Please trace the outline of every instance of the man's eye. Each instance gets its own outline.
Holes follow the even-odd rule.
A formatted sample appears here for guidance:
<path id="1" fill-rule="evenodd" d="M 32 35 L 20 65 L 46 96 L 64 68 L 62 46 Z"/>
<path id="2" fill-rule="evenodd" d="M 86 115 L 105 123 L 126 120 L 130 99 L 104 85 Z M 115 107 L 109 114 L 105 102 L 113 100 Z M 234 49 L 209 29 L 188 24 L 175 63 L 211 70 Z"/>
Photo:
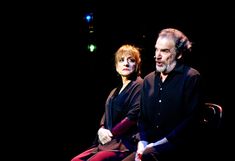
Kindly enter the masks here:
<path id="1" fill-rule="evenodd" d="M 161 51 L 165 53 L 167 53 L 171 51 L 169 49 L 165 49 L 163 50 Z"/>

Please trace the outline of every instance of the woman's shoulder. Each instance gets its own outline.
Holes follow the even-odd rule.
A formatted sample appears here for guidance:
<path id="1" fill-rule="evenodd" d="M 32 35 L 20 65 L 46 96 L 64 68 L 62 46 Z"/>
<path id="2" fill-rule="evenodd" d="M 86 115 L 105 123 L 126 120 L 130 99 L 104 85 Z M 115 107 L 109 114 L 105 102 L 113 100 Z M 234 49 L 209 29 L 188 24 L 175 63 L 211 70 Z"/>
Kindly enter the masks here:
<path id="1" fill-rule="evenodd" d="M 134 82 L 133 80 L 134 84 L 141 85 L 143 82 L 143 78 L 140 76 L 138 76 Z"/>
<path id="2" fill-rule="evenodd" d="M 139 75 L 136 79 L 136 82 L 141 82 L 139 83 L 143 82 L 143 78 L 140 76 Z"/>

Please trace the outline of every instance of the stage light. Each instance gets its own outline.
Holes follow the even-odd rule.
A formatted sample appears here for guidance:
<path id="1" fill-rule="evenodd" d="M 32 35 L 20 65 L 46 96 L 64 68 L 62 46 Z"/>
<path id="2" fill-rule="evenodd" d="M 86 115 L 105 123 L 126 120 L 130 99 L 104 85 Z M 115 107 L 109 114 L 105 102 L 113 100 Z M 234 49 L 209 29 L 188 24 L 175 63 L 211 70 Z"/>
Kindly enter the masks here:
<path id="1" fill-rule="evenodd" d="M 85 15 L 85 19 L 89 24 L 93 19 L 93 13 L 89 13 Z"/>
<path id="2" fill-rule="evenodd" d="M 96 49 L 97 48 L 95 44 L 90 44 L 88 45 L 88 49 L 90 52 L 94 52 Z"/>

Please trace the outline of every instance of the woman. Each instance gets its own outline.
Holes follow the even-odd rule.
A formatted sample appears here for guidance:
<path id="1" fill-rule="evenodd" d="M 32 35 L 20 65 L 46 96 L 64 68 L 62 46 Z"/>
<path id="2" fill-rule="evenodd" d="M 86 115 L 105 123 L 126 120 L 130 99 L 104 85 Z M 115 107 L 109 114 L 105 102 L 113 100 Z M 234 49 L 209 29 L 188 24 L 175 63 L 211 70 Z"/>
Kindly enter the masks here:
<path id="1" fill-rule="evenodd" d="M 115 160 L 120 160 L 124 158 L 128 155 L 136 150 L 136 146 L 137 144 L 134 137 L 137 132 L 137 122 L 139 111 L 139 107 L 140 91 L 142 84 L 142 79 L 140 76 L 140 69 L 141 61 L 140 52 L 138 48 L 132 45 L 123 45 L 116 51 L 115 56 L 115 67 L 117 72 L 120 76 L 122 81 L 121 85 L 113 89 L 110 93 L 106 101 L 105 106 L 105 111 L 102 118 L 100 123 L 100 127 L 97 133 L 98 138 L 97 144 L 93 146 L 89 149 L 78 155 L 74 157 L 71 161 L 83 161 L 87 160 L 92 161 Z"/>

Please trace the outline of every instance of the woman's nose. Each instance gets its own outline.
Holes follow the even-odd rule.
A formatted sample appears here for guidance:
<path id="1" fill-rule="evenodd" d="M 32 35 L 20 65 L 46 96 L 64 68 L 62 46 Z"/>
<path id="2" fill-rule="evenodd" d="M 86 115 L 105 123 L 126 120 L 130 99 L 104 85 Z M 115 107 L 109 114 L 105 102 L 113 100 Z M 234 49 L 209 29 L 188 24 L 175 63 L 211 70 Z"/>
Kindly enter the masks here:
<path id="1" fill-rule="evenodd" d="M 129 62 L 126 58 L 124 61 L 125 66 L 126 65 L 130 64 L 129 63 Z"/>

